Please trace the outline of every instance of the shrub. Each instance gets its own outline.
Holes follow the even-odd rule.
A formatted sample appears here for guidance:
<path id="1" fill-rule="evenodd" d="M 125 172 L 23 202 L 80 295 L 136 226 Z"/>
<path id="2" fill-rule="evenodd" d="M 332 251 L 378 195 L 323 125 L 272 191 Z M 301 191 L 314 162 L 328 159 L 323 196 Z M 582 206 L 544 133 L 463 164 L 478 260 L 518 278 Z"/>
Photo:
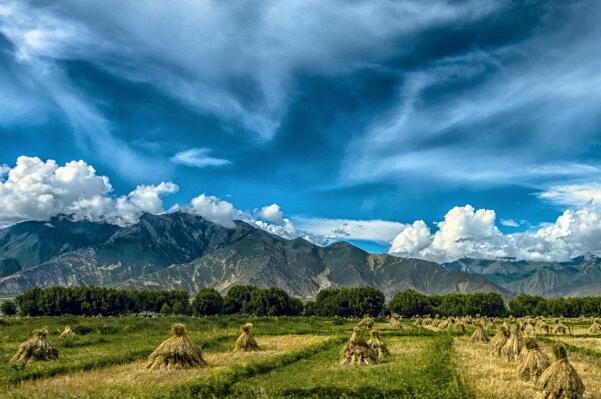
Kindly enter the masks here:
<path id="1" fill-rule="evenodd" d="M 15 302 L 11 300 L 4 300 L 0 305 L 0 312 L 5 315 L 8 316 L 14 316 L 17 312 L 17 306 Z"/>

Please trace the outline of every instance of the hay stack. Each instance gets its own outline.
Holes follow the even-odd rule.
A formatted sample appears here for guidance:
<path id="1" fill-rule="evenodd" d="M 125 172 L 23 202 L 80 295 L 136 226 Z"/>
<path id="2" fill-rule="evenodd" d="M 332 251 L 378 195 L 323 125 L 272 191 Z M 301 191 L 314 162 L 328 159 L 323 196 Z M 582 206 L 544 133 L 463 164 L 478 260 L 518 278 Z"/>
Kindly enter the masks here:
<path id="1" fill-rule="evenodd" d="M 518 370 L 518 375 L 521 380 L 535 383 L 543 372 L 549 367 L 550 362 L 547 356 L 542 352 L 540 350 L 536 339 L 532 337 L 528 337 L 525 341 L 525 348 L 522 353 L 523 353 Z"/>
<path id="2" fill-rule="evenodd" d="M 598 323 L 598 321 L 594 320 L 592 324 L 589 328 L 589 332 L 594 333 L 601 333 L 601 324 Z"/>
<path id="3" fill-rule="evenodd" d="M 48 342 L 48 331 L 45 329 L 36 329 L 38 330 L 33 330 L 31 338 L 20 345 L 16 354 L 12 357 L 11 362 L 26 362 L 30 360 L 34 360 L 41 361 L 57 359 L 59 355 L 58 349 Z"/>
<path id="4" fill-rule="evenodd" d="M 530 322 L 526 324 L 523 331 L 525 336 L 536 336 L 536 331 L 535 326 L 531 323 Z"/>
<path id="5" fill-rule="evenodd" d="M 403 328 L 401 323 L 399 319 L 394 316 L 393 317 L 391 314 L 389 323 L 390 327 L 395 329 L 402 330 Z"/>
<path id="6" fill-rule="evenodd" d="M 544 320 L 540 319 L 537 323 L 537 328 L 546 334 L 549 334 L 550 330 L 549 326 L 546 324 Z"/>
<path id="7" fill-rule="evenodd" d="M 365 329 L 369 329 L 373 327 L 374 323 L 374 319 L 369 316 L 370 315 L 365 315 L 359 322 L 357 325 L 357 327 Z"/>
<path id="8" fill-rule="evenodd" d="M 243 325 L 242 324 L 241 329 L 242 330 L 241 334 L 236 341 L 234 351 L 235 352 L 241 351 L 242 352 L 256 351 L 260 350 L 260 349 L 255 339 L 252 334 L 252 329 L 253 325 L 251 323 L 247 323 Z"/>
<path id="9" fill-rule="evenodd" d="M 376 353 L 372 350 L 363 337 L 363 329 L 359 327 L 355 327 L 351 336 L 341 351 L 340 362 L 341 365 L 372 365 L 378 362 Z"/>
<path id="10" fill-rule="evenodd" d="M 390 353 L 385 344 L 381 339 L 379 335 L 379 330 L 372 330 L 370 333 L 370 338 L 367 342 L 368 345 L 375 353 L 378 361 L 382 361 L 391 354 Z"/>
<path id="11" fill-rule="evenodd" d="M 191 342 L 186 333 L 185 325 L 180 323 L 174 323 L 171 328 L 173 335 L 162 343 L 148 356 L 147 369 L 172 369 L 198 367 L 204 367 L 208 365 L 202 356 L 201 348 Z"/>
<path id="12" fill-rule="evenodd" d="M 414 324 L 417 326 L 421 326 L 423 325 L 423 321 L 421 317 L 422 316 L 418 316 L 415 321 Z"/>
<path id="13" fill-rule="evenodd" d="M 500 355 L 505 358 L 509 361 L 518 361 L 520 357 L 521 352 L 524 347 L 524 339 L 519 327 L 515 325 L 511 331 L 511 334 L 505 345 L 501 348 Z"/>
<path id="14" fill-rule="evenodd" d="M 553 334 L 561 334 L 566 335 L 568 332 L 568 330 L 566 326 L 559 321 L 561 320 L 556 319 L 555 321 L 555 325 L 553 330 Z"/>
<path id="15" fill-rule="evenodd" d="M 475 343 L 486 343 L 490 342 L 484 331 L 483 326 L 480 322 L 479 324 L 477 324 L 475 332 L 473 334 L 470 339 L 470 342 Z"/>
<path id="16" fill-rule="evenodd" d="M 585 387 L 582 381 L 573 367 L 569 362 L 567 358 L 567 353 L 564 347 L 560 345 L 554 345 L 553 350 L 555 359 L 551 365 L 543 372 L 538 381 L 537 387 L 541 392 L 540 399 L 579 399 L 583 398 Z"/>
<path id="17" fill-rule="evenodd" d="M 490 351 L 491 355 L 498 357 L 500 356 L 501 350 L 504 346 L 509 338 L 509 332 L 504 326 L 500 326 L 499 330 L 495 336 L 491 339 L 489 343 Z"/>
<path id="18" fill-rule="evenodd" d="M 76 334 L 75 333 L 71 328 L 70 326 L 65 326 L 64 330 L 61 332 L 58 338 L 61 339 L 69 340 L 74 338 Z"/>

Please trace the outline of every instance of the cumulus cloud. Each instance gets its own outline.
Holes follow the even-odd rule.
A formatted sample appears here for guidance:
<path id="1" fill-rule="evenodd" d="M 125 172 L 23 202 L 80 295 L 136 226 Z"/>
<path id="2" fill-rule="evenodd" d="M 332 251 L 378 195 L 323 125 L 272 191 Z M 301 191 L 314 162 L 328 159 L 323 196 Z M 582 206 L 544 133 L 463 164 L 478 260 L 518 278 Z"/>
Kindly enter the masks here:
<path id="1" fill-rule="evenodd" d="M 440 262 L 451 261 L 465 257 L 492 259 L 502 257 L 541 261 L 563 261 L 585 253 L 601 251 L 601 213 L 593 209 L 566 210 L 552 223 L 543 224 L 533 229 L 518 233 L 506 234 L 501 233 L 495 224 L 496 215 L 493 210 L 475 209 L 469 205 L 462 207 L 455 207 L 446 214 L 443 221 L 438 224 L 438 229 L 433 235 L 423 221 L 418 221 L 395 237 L 388 253 L 403 256 L 415 257 Z"/>
<path id="2" fill-rule="evenodd" d="M 169 159 L 175 163 L 193 167 L 200 168 L 215 166 L 222 166 L 232 164 L 229 160 L 211 157 L 209 154 L 211 150 L 207 148 L 193 148 L 177 153 Z"/>
<path id="3" fill-rule="evenodd" d="M 191 200 L 189 211 L 192 213 L 199 215 L 208 220 L 230 228 L 234 227 L 234 219 L 240 217 L 240 213 L 231 203 L 214 196 L 202 194 Z"/>
<path id="4" fill-rule="evenodd" d="M 5 178 L 0 179 L 0 224 L 10 224 L 26 220 L 44 220 L 61 213 L 73 215 L 77 218 L 86 218 L 92 220 L 104 220 L 121 225 L 135 222 L 143 212 L 159 213 L 163 211 L 161 196 L 178 191 L 178 186 L 169 182 L 156 185 L 141 185 L 127 195 L 115 197 L 111 195 L 113 189 L 107 176 L 98 176 L 94 168 L 83 161 L 72 161 L 60 166 L 53 160 L 44 161 L 36 157 L 21 156 L 17 159 L 15 167 L 3 167 Z"/>
<path id="5" fill-rule="evenodd" d="M 261 208 L 258 212 L 259 217 L 264 220 L 278 224 L 283 223 L 283 212 L 278 204 L 272 204 Z"/>

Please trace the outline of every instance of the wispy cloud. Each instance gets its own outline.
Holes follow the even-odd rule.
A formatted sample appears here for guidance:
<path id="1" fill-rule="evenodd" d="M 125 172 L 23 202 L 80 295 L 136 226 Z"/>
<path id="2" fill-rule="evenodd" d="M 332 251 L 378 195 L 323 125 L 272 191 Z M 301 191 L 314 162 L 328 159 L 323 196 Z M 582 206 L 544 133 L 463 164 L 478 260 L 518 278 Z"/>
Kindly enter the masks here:
<path id="1" fill-rule="evenodd" d="M 206 148 L 192 148 L 178 153 L 169 159 L 175 163 L 197 168 L 214 167 L 223 166 L 231 164 L 229 160 L 211 157 L 210 154 L 211 150 Z"/>

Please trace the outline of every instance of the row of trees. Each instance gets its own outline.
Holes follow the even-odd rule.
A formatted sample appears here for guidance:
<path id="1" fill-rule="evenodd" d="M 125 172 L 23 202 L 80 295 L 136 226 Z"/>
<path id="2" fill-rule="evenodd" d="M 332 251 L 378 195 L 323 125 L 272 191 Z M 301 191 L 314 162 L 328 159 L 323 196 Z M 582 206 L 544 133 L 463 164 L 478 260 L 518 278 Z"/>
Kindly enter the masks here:
<path id="1" fill-rule="evenodd" d="M 170 290 L 129 290 L 87 286 L 81 287 L 69 287 L 33 288 L 16 297 L 15 301 L 4 301 L 1 306 L 2 313 L 9 315 L 15 314 L 17 305 L 21 314 L 33 316 L 41 315 L 54 316 L 66 314 L 94 316 L 99 315 L 108 316 L 113 315 L 150 313 L 194 315 L 209 315 L 243 313 L 262 316 L 299 315 L 303 313 L 303 304 L 299 299 L 291 297 L 284 291 L 278 288 L 261 289 L 253 286 L 233 286 L 224 298 L 213 288 L 202 288 L 190 303 L 190 296 L 186 291 Z"/>
<path id="2" fill-rule="evenodd" d="M 65 314 L 80 315 L 99 315 L 139 314 L 145 312 L 160 312 L 165 305 L 182 313 L 189 311 L 190 296 L 186 291 L 168 290 L 128 290 L 89 286 L 79 287 L 53 287 L 44 289 L 38 288 L 30 289 L 16 297 L 15 301 L 22 315 L 44 315 L 53 316 Z"/>
<path id="3" fill-rule="evenodd" d="M 506 316 L 508 312 L 502 296 L 496 293 L 484 293 L 462 294 L 453 293 L 442 295 L 425 295 L 412 290 L 406 290 L 396 294 L 388 305 L 390 311 L 405 317 L 409 317 L 428 314 L 432 315 L 437 314 L 443 316 L 453 316 L 478 315 L 494 317 L 499 317 Z"/>
<path id="4" fill-rule="evenodd" d="M 507 307 L 502 297 L 495 293 L 425 295 L 412 290 L 398 292 L 386 306 L 384 293 L 372 287 L 342 288 L 332 288 L 321 290 L 314 300 L 304 304 L 297 298 L 292 297 L 280 288 L 263 289 L 247 285 L 231 287 L 224 297 L 213 288 L 202 288 L 191 301 L 187 291 L 165 290 L 127 290 L 98 287 L 71 287 L 33 288 L 20 295 L 14 301 L 5 301 L 0 304 L 0 313 L 7 315 L 16 314 L 17 310 L 24 315 L 46 315 L 53 316 L 65 314 L 82 315 L 110 315 L 152 313 L 192 315 L 249 314 L 260 316 L 301 315 L 359 317 L 368 314 L 374 316 L 393 313 L 406 317 L 428 314 L 432 315 L 451 316 L 478 315 L 500 317 L 510 314 L 517 316 L 555 316 L 560 317 L 601 316 L 601 297 L 559 298 L 549 299 L 537 296 L 521 295 L 511 300 Z"/>
<path id="5" fill-rule="evenodd" d="M 601 297 L 581 297 L 559 298 L 544 298 L 539 296 L 521 295 L 509 301 L 509 307 L 515 316 L 524 316 L 528 315 L 535 316 L 562 317 L 577 317 L 581 316 L 590 317 L 597 317 L 601 316 Z"/>

